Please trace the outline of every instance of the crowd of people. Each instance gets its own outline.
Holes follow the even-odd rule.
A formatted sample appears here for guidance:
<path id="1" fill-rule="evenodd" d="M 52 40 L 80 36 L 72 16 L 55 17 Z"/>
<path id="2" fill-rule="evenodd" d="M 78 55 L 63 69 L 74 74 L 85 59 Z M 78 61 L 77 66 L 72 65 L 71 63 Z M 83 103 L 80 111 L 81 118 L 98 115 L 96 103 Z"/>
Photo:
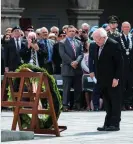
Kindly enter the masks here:
<path id="1" fill-rule="evenodd" d="M 88 23 L 83 23 L 79 29 L 74 26 L 70 25 L 64 25 L 61 30 L 58 27 L 54 26 L 50 28 L 50 32 L 46 27 L 39 28 L 35 30 L 33 26 L 29 26 L 23 30 L 18 26 L 11 28 L 6 28 L 5 33 L 1 38 L 1 62 L 2 76 L 5 72 L 14 71 L 22 64 L 27 63 L 44 68 L 51 74 L 62 75 L 63 83 L 63 95 L 62 93 L 63 101 L 63 111 L 75 110 L 79 110 L 84 109 L 88 111 L 98 111 L 104 109 L 111 109 L 110 105 L 110 101 L 115 101 L 114 105 L 117 110 L 120 105 L 119 103 L 121 100 L 122 110 L 133 110 L 133 31 L 129 22 L 123 22 L 119 31 L 118 26 L 119 21 L 116 16 L 110 16 L 107 22 L 100 27 L 96 26 L 91 27 Z M 98 81 L 94 86 L 93 92 L 82 92 L 82 76 L 85 74 L 89 74 L 92 79 L 94 78 Z M 107 100 L 103 95 L 108 95 L 113 91 L 107 90 L 109 87 L 105 87 L 110 83 L 110 80 L 113 80 L 112 87 L 117 87 L 119 82 L 121 86 L 121 95 L 118 90 L 114 95 L 112 100 L 109 95 Z M 72 86 L 74 89 L 74 95 L 70 90 Z M 106 42 L 109 48 L 103 48 Z M 85 104 L 81 104 L 81 99 L 85 100 Z M 103 94 L 101 91 L 101 84 L 102 86 Z M 111 39 L 108 43 L 108 38 Z M 104 102 L 105 106 L 102 106 Z"/>

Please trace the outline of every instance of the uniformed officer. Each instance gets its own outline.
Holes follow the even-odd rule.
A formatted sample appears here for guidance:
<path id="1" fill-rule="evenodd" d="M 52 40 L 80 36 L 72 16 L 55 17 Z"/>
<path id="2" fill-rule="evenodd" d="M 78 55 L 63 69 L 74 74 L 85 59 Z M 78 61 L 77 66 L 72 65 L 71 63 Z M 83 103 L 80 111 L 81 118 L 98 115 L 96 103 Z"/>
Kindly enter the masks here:
<path id="1" fill-rule="evenodd" d="M 113 16 L 109 16 L 107 21 L 109 25 L 110 29 L 110 31 L 108 33 L 108 37 L 112 38 L 113 39 L 117 39 L 115 38 L 119 37 L 120 32 L 119 34 L 118 30 L 118 28 L 117 30 L 119 20 L 117 16 L 111 15 Z"/>

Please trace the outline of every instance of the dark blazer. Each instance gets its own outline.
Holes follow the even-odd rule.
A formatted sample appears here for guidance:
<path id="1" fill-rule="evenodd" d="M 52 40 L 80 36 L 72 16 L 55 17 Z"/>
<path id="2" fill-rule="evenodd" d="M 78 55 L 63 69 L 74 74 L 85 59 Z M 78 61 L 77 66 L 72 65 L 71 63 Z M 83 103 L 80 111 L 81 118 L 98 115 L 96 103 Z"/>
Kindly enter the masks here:
<path id="1" fill-rule="evenodd" d="M 80 41 L 76 39 L 75 40 L 76 53 L 76 57 L 75 57 L 73 49 L 68 39 L 66 39 L 68 38 L 64 39 L 60 42 L 59 43 L 59 51 L 62 61 L 62 66 L 61 70 L 62 76 L 69 76 L 82 75 L 82 73 L 81 64 L 80 64 L 83 57 L 83 47 Z M 76 69 L 72 68 L 71 64 L 72 62 L 73 61 L 77 61 L 78 63 L 78 67 Z"/>
<path id="2" fill-rule="evenodd" d="M 52 59 L 54 66 L 54 74 L 61 74 L 61 68 L 62 60 L 59 53 L 59 42 L 55 44 L 54 44 L 53 48 L 53 52 Z"/>
<path id="3" fill-rule="evenodd" d="M 20 56 L 21 56 L 23 61 L 25 62 L 23 63 L 29 63 L 31 58 L 31 49 L 33 48 L 28 48 L 28 43 L 26 42 L 24 43 L 22 43 L 20 52 Z M 37 52 L 38 62 L 40 67 L 43 67 L 44 65 L 44 56 L 45 52 L 43 48 L 41 47 L 39 47 L 39 50 Z"/>
<path id="4" fill-rule="evenodd" d="M 131 71 L 133 72 L 133 37 L 131 37 L 132 43 L 132 49 L 130 51 L 130 55 L 126 55 L 126 52 L 121 43 L 120 37 L 118 37 L 117 40 L 120 44 L 121 46 L 122 53 L 124 60 L 124 66 L 126 69 L 126 66 L 129 66 Z M 124 43 L 127 49 L 129 47 L 129 43 L 128 45 L 127 42 L 123 33 L 122 32 L 121 38 L 122 38 Z M 128 64 L 127 65 L 127 63 L 128 63 Z"/>
<path id="5" fill-rule="evenodd" d="M 14 38 L 11 38 L 9 42 L 5 45 L 4 50 L 4 59 L 5 67 L 8 67 L 9 69 L 9 71 L 15 71 L 18 66 L 21 65 L 21 59 L 19 51 L 17 50 Z M 21 39 L 21 43 L 22 45 L 22 41 Z"/>
<path id="6" fill-rule="evenodd" d="M 91 42 L 93 43 L 90 43 L 89 50 L 89 56 L 88 61 L 90 73 L 93 72 L 95 73 L 95 63 L 94 65 L 95 52 L 97 50 L 94 50 L 98 47 L 95 46 L 95 42 Z"/>
<path id="7" fill-rule="evenodd" d="M 112 39 L 108 38 L 104 46 L 100 56 L 98 60 L 98 54 L 99 48 L 95 43 L 95 47 L 98 49 L 95 49 L 95 60 L 94 58 L 95 63 L 96 75 L 99 86 L 101 87 L 110 86 L 108 87 L 112 86 L 112 81 L 115 77 L 115 79 L 119 79 L 119 83 L 120 82 L 122 81 L 123 69 L 123 60 L 121 51 L 119 43 Z"/>

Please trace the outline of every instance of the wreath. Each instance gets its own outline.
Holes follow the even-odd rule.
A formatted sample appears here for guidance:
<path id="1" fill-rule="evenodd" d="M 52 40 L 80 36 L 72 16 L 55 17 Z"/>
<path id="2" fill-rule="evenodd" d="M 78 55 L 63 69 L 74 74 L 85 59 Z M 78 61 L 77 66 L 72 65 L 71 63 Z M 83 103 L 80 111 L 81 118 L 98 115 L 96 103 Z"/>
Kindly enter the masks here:
<path id="1" fill-rule="evenodd" d="M 30 64 L 24 64 L 20 66 L 16 71 L 16 72 L 20 72 L 23 69 L 27 68 L 34 72 L 42 72 L 47 76 L 48 80 L 51 93 L 53 101 L 54 108 L 57 119 L 58 119 L 62 109 L 62 99 L 59 91 L 56 84 L 54 77 L 47 72 L 44 68 L 39 68 L 41 67 L 34 66 Z M 43 114 L 39 114 L 38 118 L 39 122 L 39 123 L 40 128 L 44 129 L 47 128 L 51 128 L 53 126 L 52 117 L 49 115 Z M 31 117 L 32 119 L 32 114 L 20 114 L 20 118 L 21 124 L 23 129 L 29 128 L 30 127 Z M 8 96 L 9 96 L 8 100 L 12 101 L 11 91 L 10 93 L 10 88 L 8 88 Z M 41 100 L 40 101 L 43 106 L 45 103 L 46 107 L 44 108 L 49 109 L 49 106 L 45 100 L 45 102 Z M 31 82 L 35 82 L 35 80 L 37 84 L 38 82 L 38 80 L 34 78 L 35 79 L 31 78 L 30 80 Z M 42 89 L 45 89 L 45 85 L 42 85 Z M 16 79 L 18 78 L 14 79 L 14 82 L 18 80 Z"/>

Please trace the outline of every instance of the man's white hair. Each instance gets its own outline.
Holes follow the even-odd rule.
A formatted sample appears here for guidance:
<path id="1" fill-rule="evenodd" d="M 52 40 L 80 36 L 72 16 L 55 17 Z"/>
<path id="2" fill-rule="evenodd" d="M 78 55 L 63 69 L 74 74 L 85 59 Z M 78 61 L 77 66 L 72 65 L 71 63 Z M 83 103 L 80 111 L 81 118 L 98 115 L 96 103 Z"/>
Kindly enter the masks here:
<path id="1" fill-rule="evenodd" d="M 90 28 L 90 25 L 86 23 L 84 23 L 81 25 L 81 29 L 82 28 L 85 26 L 89 28 Z"/>
<path id="2" fill-rule="evenodd" d="M 59 32 L 59 28 L 55 26 L 54 26 L 50 28 L 51 33 L 53 29 L 57 29 L 58 33 Z"/>
<path id="3" fill-rule="evenodd" d="M 107 37 L 107 33 L 105 29 L 103 28 L 99 28 L 93 32 L 92 36 L 95 37 L 93 36 L 97 35 L 101 37 Z"/>
<path id="4" fill-rule="evenodd" d="M 39 28 L 40 29 L 36 29 L 36 33 L 40 34 L 41 33 L 41 29 Z"/>
<path id="5" fill-rule="evenodd" d="M 28 37 L 29 38 L 30 37 L 34 37 L 36 40 L 36 33 L 34 32 L 29 32 Z"/>
<path id="6" fill-rule="evenodd" d="M 40 30 L 42 34 L 42 30 L 45 29 L 48 33 L 48 29 L 46 27 L 42 27 Z"/>
<path id="7" fill-rule="evenodd" d="M 131 29 L 131 24 L 127 21 L 126 21 L 122 23 L 122 26 L 125 24 L 129 25 Z"/>

